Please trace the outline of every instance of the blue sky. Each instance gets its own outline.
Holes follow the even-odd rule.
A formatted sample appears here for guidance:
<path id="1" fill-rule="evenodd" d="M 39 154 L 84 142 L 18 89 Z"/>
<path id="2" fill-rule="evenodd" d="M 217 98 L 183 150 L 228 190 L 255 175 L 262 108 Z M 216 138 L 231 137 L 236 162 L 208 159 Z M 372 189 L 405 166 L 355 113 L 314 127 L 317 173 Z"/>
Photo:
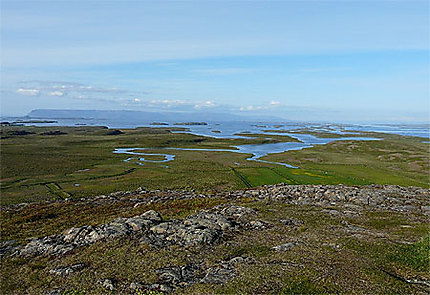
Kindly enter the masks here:
<path id="1" fill-rule="evenodd" d="M 113 109 L 232 112 L 243 115 L 264 114 L 295 120 L 331 121 L 427 121 L 429 117 L 429 1 L 214 1 L 155 1 L 3 1 L 1 3 L 1 115 L 23 115 L 35 108 L 92 109 Z"/>

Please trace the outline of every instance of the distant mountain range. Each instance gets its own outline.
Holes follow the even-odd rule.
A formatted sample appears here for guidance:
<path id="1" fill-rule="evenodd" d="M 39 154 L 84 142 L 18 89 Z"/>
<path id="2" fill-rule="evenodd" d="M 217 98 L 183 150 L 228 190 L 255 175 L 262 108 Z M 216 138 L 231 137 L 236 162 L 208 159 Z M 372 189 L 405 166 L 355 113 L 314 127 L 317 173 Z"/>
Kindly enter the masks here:
<path id="1" fill-rule="evenodd" d="M 73 110 L 51 109 L 34 109 L 26 117 L 36 119 L 89 119 L 104 120 L 138 122 L 163 121 L 167 122 L 204 121 L 284 121 L 286 120 L 278 117 L 260 116 L 247 116 L 230 113 L 195 112 L 149 112 L 141 111 L 119 110 Z"/>

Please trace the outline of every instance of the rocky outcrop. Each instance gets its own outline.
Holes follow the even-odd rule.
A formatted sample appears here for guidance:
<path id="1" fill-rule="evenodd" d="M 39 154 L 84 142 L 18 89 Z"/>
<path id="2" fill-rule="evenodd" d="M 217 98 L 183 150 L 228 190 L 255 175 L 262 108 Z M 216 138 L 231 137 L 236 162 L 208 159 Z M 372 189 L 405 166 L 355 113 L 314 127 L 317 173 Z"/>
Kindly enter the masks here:
<path id="1" fill-rule="evenodd" d="M 205 268 L 202 263 L 198 264 L 189 264 L 182 266 L 173 266 L 157 269 L 156 272 L 158 277 L 156 283 L 152 284 L 147 284 L 139 282 L 132 282 L 128 288 L 132 291 L 140 290 L 141 291 L 148 291 L 171 292 L 178 288 L 183 288 L 196 283 L 207 283 L 222 284 L 234 278 L 236 274 L 235 268 L 240 264 L 250 264 L 254 262 L 252 258 L 235 257 L 225 261 L 216 262 L 213 266 Z"/>
<path id="2" fill-rule="evenodd" d="M 142 239 L 154 245 L 175 244 L 185 246 L 204 244 L 213 244 L 221 239 L 225 232 L 243 227 L 246 223 L 245 217 L 255 212 L 253 209 L 239 206 L 230 205 L 226 206 L 218 206 L 209 211 L 205 211 L 189 217 L 183 220 L 174 220 L 163 222 L 153 226 L 149 230 L 150 233 Z"/>
<path id="3" fill-rule="evenodd" d="M 147 190 L 143 188 L 138 188 L 137 190 L 116 192 L 106 195 L 102 195 L 89 198 L 82 198 L 78 200 L 65 199 L 67 200 L 46 201 L 46 203 L 59 202 L 79 202 L 95 204 L 100 204 L 120 202 L 130 202 L 133 206 L 137 207 L 144 204 L 146 205 L 154 203 L 167 202 L 174 200 L 189 200 L 194 199 L 217 198 L 227 199 L 232 201 L 244 198 L 259 200 L 279 201 L 295 205 L 307 205 L 320 206 L 343 205 L 355 209 L 367 207 L 400 212 L 410 212 L 422 214 L 430 216 L 430 189 L 426 189 L 417 187 L 404 187 L 393 185 L 378 185 L 356 186 L 334 185 L 289 185 L 281 183 L 274 185 L 266 185 L 261 187 L 250 189 L 225 192 L 215 192 L 204 194 L 198 194 L 193 191 L 177 190 Z M 1 210 L 20 210 L 29 204 L 26 203 L 16 205 L 4 206 Z"/>
<path id="4" fill-rule="evenodd" d="M 119 200 L 131 196 L 138 196 L 144 194 L 146 198 L 127 198 L 128 201 L 136 203 L 136 207 L 140 204 L 148 204 L 156 202 L 164 202 L 174 200 L 186 200 L 198 198 L 214 198 L 218 197 L 234 200 L 245 198 L 260 200 L 280 201 L 295 205 L 309 205 L 320 206 L 345 205 L 354 208 L 371 207 L 386 210 L 401 212 L 410 212 L 424 214 L 430 217 L 430 189 L 426 189 L 418 187 L 403 187 L 395 185 L 375 185 L 357 186 L 335 185 L 289 185 L 281 183 L 274 185 L 267 185 L 260 187 L 251 189 L 209 194 L 197 194 L 192 191 L 182 191 L 162 190 L 150 191 L 140 188 L 135 191 L 116 192 L 106 196 L 99 196 L 95 198 L 98 202 Z"/>
<path id="5" fill-rule="evenodd" d="M 32 238 L 29 243 L 15 253 L 21 256 L 46 255 L 63 255 L 79 247 L 92 244 L 98 241 L 122 237 L 133 237 L 156 246 L 162 246 L 170 244 L 175 244 L 183 246 L 213 244 L 220 240 L 223 236 L 225 232 L 244 227 L 247 223 L 246 216 L 255 212 L 250 208 L 231 205 L 227 206 L 218 206 L 209 211 L 205 211 L 181 220 L 177 220 L 163 221 L 159 213 L 153 210 L 148 211 L 141 215 L 130 218 L 119 218 L 106 224 L 95 226 L 92 225 L 69 229 L 62 234 L 49 236 L 41 238 Z"/>
<path id="6" fill-rule="evenodd" d="M 231 192 L 229 198 L 252 198 L 262 200 L 267 200 L 280 201 L 291 204 L 298 205 L 312 205 L 319 206 L 346 205 L 357 208 L 368 207 L 392 211 L 418 213 L 430 215 L 429 203 L 430 201 L 430 190 L 417 187 L 404 187 L 393 185 L 346 186 L 344 185 L 294 185 L 279 184 L 275 185 L 269 185 L 254 189 Z"/>
<path id="7" fill-rule="evenodd" d="M 182 220 L 177 220 L 161 223 L 150 228 L 150 230 L 155 236 L 156 243 L 161 242 L 168 242 L 181 245 L 206 244 L 212 244 L 221 237 L 224 231 L 234 228 L 236 224 L 233 219 L 229 219 L 222 215 L 204 212 L 181 221 Z"/>
<path id="8" fill-rule="evenodd" d="M 13 241 L 1 243 L 0 255 L 18 254 L 23 256 L 32 255 L 62 255 L 71 251 L 78 247 L 92 244 L 100 240 L 124 237 L 132 237 L 156 246 L 161 246 L 172 244 L 187 246 L 202 244 L 213 244 L 220 240 L 226 232 L 241 228 L 253 230 L 263 229 L 272 226 L 261 220 L 249 220 L 245 217 L 254 212 L 253 209 L 233 205 L 216 207 L 211 210 L 201 212 L 182 220 L 175 220 L 163 221 L 160 215 L 154 211 L 148 211 L 141 215 L 130 218 L 119 218 L 103 225 L 90 225 L 70 229 L 61 234 L 31 239 L 28 244 L 23 247 L 16 246 Z M 216 194 L 203 195 L 197 194 L 192 191 L 174 191 L 164 190 L 150 191 L 140 188 L 136 191 L 118 192 L 81 201 L 100 203 L 106 202 L 127 201 L 133 203 L 137 206 L 144 203 L 163 202 L 178 199 L 209 198 L 218 197 L 230 199 L 237 199 L 248 198 L 257 200 L 278 201 L 296 205 L 309 205 L 326 207 L 339 206 L 336 210 L 329 209 L 328 213 L 338 215 L 350 215 L 359 214 L 360 209 L 369 208 L 429 215 L 430 190 L 416 187 L 404 187 L 389 185 L 380 186 L 376 185 L 356 187 L 350 187 L 342 185 L 294 185 L 278 184 L 265 186 L 255 189 L 227 192 L 222 195 Z M 300 226 L 302 221 L 290 218 L 279 221 L 286 226 Z"/>
<path id="9" fill-rule="evenodd" d="M 156 212 L 152 210 L 146 212 L 142 215 L 130 218 L 120 218 L 106 224 L 98 226 L 85 226 L 76 228 L 72 228 L 66 231 L 62 234 L 49 236 L 41 238 L 34 238 L 25 246 L 19 251 L 19 255 L 25 256 L 36 255 L 42 255 L 46 254 L 53 255 L 61 255 L 71 251 L 76 248 L 86 245 L 92 244 L 100 240 L 140 234 L 148 230 L 153 225 L 162 221 L 161 216 Z"/>

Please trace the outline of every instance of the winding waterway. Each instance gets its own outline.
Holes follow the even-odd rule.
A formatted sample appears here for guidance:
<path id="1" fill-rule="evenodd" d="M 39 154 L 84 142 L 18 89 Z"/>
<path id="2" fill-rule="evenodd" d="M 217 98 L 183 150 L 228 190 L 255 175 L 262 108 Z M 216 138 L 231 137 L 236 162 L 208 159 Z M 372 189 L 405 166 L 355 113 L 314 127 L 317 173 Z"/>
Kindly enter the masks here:
<path id="1" fill-rule="evenodd" d="M 208 152 L 229 152 L 245 154 L 251 154 L 252 156 L 246 159 L 249 161 L 254 161 L 263 163 L 281 165 L 288 168 L 299 168 L 286 163 L 261 160 L 261 158 L 270 154 L 279 153 L 294 150 L 299 150 L 312 147 L 316 145 L 325 144 L 335 141 L 346 140 L 355 140 L 360 141 L 367 140 L 381 140 L 377 138 L 363 137 L 324 138 L 319 138 L 309 134 L 284 134 L 300 140 L 300 142 L 285 142 L 261 144 L 249 144 L 234 146 L 229 149 L 215 149 L 193 148 L 176 148 L 172 147 L 158 148 L 132 147 L 120 148 L 116 148 L 112 153 L 131 155 L 133 156 L 123 160 L 127 162 L 135 160 L 138 165 L 144 165 L 144 163 L 160 163 L 160 164 L 172 161 L 175 159 L 175 154 L 165 153 L 146 153 L 140 151 L 151 150 L 169 150 L 173 151 L 178 150 L 183 151 Z M 144 157 L 146 156 L 160 156 L 165 158 L 161 160 L 149 160 Z"/>

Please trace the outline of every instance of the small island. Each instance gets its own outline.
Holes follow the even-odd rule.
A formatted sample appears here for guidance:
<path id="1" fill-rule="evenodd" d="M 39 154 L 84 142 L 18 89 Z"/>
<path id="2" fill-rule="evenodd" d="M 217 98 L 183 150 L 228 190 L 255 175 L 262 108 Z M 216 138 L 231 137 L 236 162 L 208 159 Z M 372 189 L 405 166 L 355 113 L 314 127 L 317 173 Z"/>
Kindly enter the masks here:
<path id="1" fill-rule="evenodd" d="M 199 125 L 209 125 L 205 122 L 183 122 L 179 123 L 174 123 L 174 125 L 184 125 L 188 126 Z"/>
<path id="2" fill-rule="evenodd" d="M 1 122 L 0 125 L 1 126 L 24 126 L 24 124 L 18 124 L 14 122 L 10 123 L 11 122 L 3 121 L 5 122 Z"/>
<path id="3" fill-rule="evenodd" d="M 163 122 L 151 122 L 150 125 L 158 125 L 167 126 L 170 124 Z"/>
<path id="4" fill-rule="evenodd" d="M 13 123 L 40 123 L 47 124 L 58 123 L 58 121 L 54 120 L 17 120 Z"/>

